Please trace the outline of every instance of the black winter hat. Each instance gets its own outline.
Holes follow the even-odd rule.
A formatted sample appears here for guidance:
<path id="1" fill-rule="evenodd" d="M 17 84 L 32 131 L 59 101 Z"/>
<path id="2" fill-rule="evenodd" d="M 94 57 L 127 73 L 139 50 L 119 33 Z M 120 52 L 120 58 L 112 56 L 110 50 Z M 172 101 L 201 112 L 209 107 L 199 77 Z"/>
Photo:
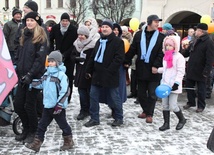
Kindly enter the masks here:
<path id="1" fill-rule="evenodd" d="M 199 23 L 196 28 L 199 29 L 204 30 L 208 30 L 208 25 L 204 23 Z"/>
<path id="2" fill-rule="evenodd" d="M 12 14 L 13 18 L 15 14 L 20 13 L 22 16 L 22 11 L 18 9 L 14 9 L 12 12 Z"/>
<path id="3" fill-rule="evenodd" d="M 25 16 L 24 20 L 25 18 L 25 23 L 27 18 L 33 18 L 41 27 L 42 23 L 42 20 L 40 15 L 36 12 L 30 12 Z"/>
<path id="4" fill-rule="evenodd" d="M 102 23 L 102 25 L 108 25 L 113 31 L 113 22 L 109 19 L 105 19 Z"/>
<path id="5" fill-rule="evenodd" d="M 61 20 L 66 19 L 68 19 L 70 22 L 70 15 L 69 17 L 68 13 L 63 13 L 61 16 Z"/>
<path id="6" fill-rule="evenodd" d="M 30 8 L 32 11 L 37 12 L 38 10 L 38 6 L 36 2 L 34 1 L 27 1 L 24 5 Z"/>

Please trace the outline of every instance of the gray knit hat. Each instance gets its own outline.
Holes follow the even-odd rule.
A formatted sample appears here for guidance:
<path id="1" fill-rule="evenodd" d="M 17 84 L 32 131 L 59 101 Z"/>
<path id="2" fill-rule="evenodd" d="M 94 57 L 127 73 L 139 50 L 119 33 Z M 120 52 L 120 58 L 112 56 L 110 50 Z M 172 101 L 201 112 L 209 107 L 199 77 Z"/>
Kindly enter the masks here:
<path id="1" fill-rule="evenodd" d="M 88 27 L 84 26 L 86 25 L 82 25 L 78 28 L 77 33 L 77 34 L 81 34 L 87 36 L 88 38 L 90 33 Z"/>
<path id="2" fill-rule="evenodd" d="M 53 51 L 49 54 L 48 59 L 48 60 L 52 60 L 56 61 L 57 65 L 57 66 L 61 64 L 62 62 L 62 55 L 59 50 L 55 50 L 57 51 Z"/>

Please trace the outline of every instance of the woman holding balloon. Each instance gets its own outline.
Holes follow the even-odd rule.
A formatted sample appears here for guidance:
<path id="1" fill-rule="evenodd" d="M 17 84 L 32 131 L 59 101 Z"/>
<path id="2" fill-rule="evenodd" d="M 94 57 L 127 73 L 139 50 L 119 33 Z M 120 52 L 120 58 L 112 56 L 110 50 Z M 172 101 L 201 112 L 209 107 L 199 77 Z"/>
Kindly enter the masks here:
<path id="1" fill-rule="evenodd" d="M 178 94 L 182 93 L 182 82 L 185 71 L 185 60 L 183 56 L 179 53 L 180 45 L 180 37 L 178 36 L 169 36 L 164 39 L 163 44 L 163 50 L 164 54 L 163 63 L 163 67 L 158 68 L 158 73 L 162 73 L 162 77 L 161 84 L 160 86 L 156 88 L 156 92 L 157 96 L 163 98 L 162 100 L 163 110 L 164 123 L 159 129 L 160 131 L 164 131 L 170 128 L 170 110 L 171 110 L 175 113 L 179 120 L 179 122 L 176 127 L 176 131 L 182 129 L 186 122 L 186 120 L 183 115 L 182 112 L 177 104 L 177 102 Z M 164 87 L 169 88 L 168 93 L 170 95 L 166 96 L 167 92 L 161 92 L 166 88 Z"/>

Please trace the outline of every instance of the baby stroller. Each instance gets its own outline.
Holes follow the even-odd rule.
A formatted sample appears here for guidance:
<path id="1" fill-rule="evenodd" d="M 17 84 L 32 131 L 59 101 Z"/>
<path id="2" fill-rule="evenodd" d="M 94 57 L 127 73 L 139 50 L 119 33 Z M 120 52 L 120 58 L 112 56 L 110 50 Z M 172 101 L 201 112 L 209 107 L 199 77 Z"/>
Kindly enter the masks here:
<path id="1" fill-rule="evenodd" d="M 23 131 L 22 123 L 20 118 L 18 116 L 14 111 L 14 104 L 13 106 L 14 98 L 16 93 L 17 85 L 15 85 L 11 92 L 8 95 L 3 102 L 0 107 L 0 126 L 7 126 L 12 124 L 12 128 L 14 133 L 17 135 L 21 134 Z"/>

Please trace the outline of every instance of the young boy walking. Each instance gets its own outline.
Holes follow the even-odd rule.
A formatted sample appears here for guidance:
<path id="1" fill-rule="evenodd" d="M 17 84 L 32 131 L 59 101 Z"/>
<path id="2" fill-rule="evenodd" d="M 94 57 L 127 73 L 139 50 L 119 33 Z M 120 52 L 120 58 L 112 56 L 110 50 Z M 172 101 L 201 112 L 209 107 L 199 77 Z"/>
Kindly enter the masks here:
<path id="1" fill-rule="evenodd" d="M 52 121 L 54 118 L 57 123 L 62 131 L 63 131 L 62 135 L 64 139 L 64 145 L 60 147 L 60 150 L 66 150 L 71 149 L 74 144 L 73 140 L 72 139 L 72 133 L 71 128 L 67 122 L 65 109 L 67 108 L 68 102 L 69 88 L 68 79 L 66 75 L 65 74 L 66 69 L 63 63 L 62 62 L 62 56 L 60 52 L 58 51 L 52 51 L 48 57 L 48 65 L 47 70 L 42 79 L 38 81 L 32 82 L 32 87 L 37 88 L 43 89 L 43 100 L 44 108 L 41 120 L 39 122 L 38 128 L 36 134 L 36 135 L 32 143 L 29 143 L 25 145 L 28 148 L 37 152 L 39 151 L 42 144 L 44 140 L 44 136 L 48 126 Z"/>

